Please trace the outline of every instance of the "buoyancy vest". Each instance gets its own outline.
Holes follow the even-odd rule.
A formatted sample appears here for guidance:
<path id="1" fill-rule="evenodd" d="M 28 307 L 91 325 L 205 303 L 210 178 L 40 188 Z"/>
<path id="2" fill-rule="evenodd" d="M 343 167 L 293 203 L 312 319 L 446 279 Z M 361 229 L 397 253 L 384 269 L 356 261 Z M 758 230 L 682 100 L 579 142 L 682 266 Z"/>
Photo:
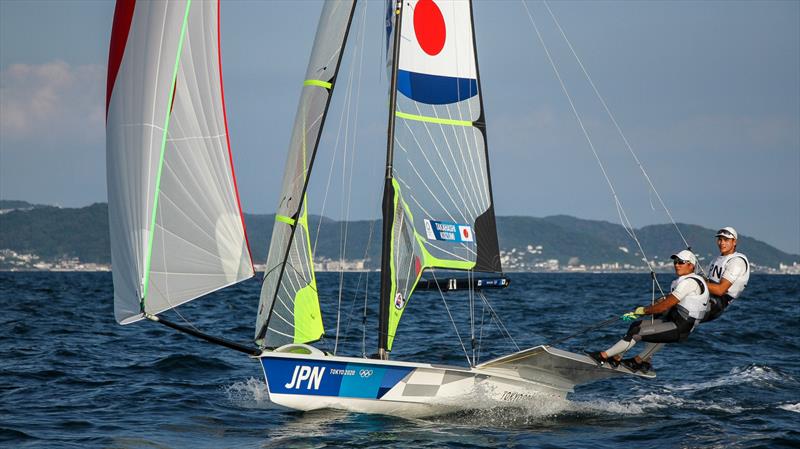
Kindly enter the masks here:
<path id="1" fill-rule="evenodd" d="M 734 252 L 726 256 L 721 255 L 715 258 L 711 263 L 708 270 L 708 279 L 716 283 L 720 282 L 724 275 L 729 263 L 736 258 L 741 258 L 745 264 L 745 272 L 736 279 L 729 288 L 726 294 L 733 299 L 737 298 L 742 292 L 746 286 L 749 280 L 750 270 L 750 266 L 749 261 L 744 254 L 738 252 Z"/>
<path id="2" fill-rule="evenodd" d="M 681 282 L 697 282 L 700 292 L 699 294 L 690 294 L 681 299 L 677 307 L 679 312 L 685 317 L 689 317 L 699 321 L 704 317 L 709 307 L 709 294 L 707 285 L 704 279 L 696 274 L 692 273 L 680 277 L 674 280 L 671 286 L 673 292 Z"/>

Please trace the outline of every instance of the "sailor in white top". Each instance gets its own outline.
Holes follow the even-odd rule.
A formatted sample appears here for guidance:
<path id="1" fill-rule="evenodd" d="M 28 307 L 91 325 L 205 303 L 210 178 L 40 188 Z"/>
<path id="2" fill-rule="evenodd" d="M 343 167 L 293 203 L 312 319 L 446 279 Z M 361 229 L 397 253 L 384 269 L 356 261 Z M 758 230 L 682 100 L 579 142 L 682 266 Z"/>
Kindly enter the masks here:
<path id="1" fill-rule="evenodd" d="M 726 309 L 728 305 L 742 293 L 748 282 L 750 273 L 750 265 L 746 256 L 736 251 L 738 234 L 734 228 L 726 227 L 719 230 L 716 235 L 719 249 L 721 254 L 711 262 L 708 271 L 708 285 L 711 296 L 709 312 L 701 322 L 712 321 L 721 315 Z"/>
<path id="2" fill-rule="evenodd" d="M 706 314 L 709 304 L 709 292 L 705 279 L 694 273 L 697 262 L 696 256 L 690 250 L 683 250 L 671 256 L 676 273 L 679 277 L 673 281 L 670 294 L 666 295 L 650 306 L 642 306 L 624 316 L 634 318 L 646 315 L 657 315 L 651 320 L 640 320 L 633 323 L 624 337 L 605 351 L 589 353 L 591 357 L 601 364 L 607 363 L 614 367 L 620 363 L 621 355 L 629 350 L 640 340 L 648 343 L 642 353 L 633 358 L 622 361 L 625 366 L 632 370 L 650 371 L 650 360 L 653 354 L 665 343 L 683 342 Z"/>

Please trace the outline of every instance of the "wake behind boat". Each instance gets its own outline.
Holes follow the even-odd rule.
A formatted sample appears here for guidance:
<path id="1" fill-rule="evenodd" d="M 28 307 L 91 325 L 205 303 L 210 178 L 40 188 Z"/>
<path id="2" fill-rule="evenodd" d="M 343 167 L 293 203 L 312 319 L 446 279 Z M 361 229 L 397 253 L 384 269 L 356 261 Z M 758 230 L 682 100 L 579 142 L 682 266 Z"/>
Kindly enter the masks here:
<path id="1" fill-rule="evenodd" d="M 401 318 L 419 289 L 465 290 L 473 310 L 477 296 L 490 307 L 481 290 L 508 287 L 500 261 L 489 166 L 487 137 L 470 2 L 421 0 L 388 4 L 387 54 L 390 76 L 386 175 L 384 180 L 382 246 L 378 344 L 375 358 L 349 357 L 326 353 L 311 345 L 324 336 L 308 221 L 308 186 L 356 5 L 355 0 L 324 3 L 295 121 L 259 303 L 254 336 L 257 347 L 237 344 L 163 319 L 158 314 L 195 298 L 255 276 L 235 180 L 226 123 L 219 52 L 219 3 L 186 0 L 160 3 L 117 1 L 109 61 L 107 111 L 108 187 L 116 319 L 122 324 L 148 319 L 254 356 L 263 366 L 271 402 L 297 410 L 332 408 L 400 416 L 427 416 L 520 401 L 537 394 L 563 398 L 579 384 L 622 375 L 656 376 L 596 365 L 589 357 L 541 345 L 478 364 L 474 352 L 467 367 L 389 360 Z M 435 279 L 435 269 L 464 273 L 465 278 L 441 283 Z M 476 273 L 489 273 L 499 277 L 478 280 Z M 422 281 L 424 272 L 434 275 L 433 281 Z"/>

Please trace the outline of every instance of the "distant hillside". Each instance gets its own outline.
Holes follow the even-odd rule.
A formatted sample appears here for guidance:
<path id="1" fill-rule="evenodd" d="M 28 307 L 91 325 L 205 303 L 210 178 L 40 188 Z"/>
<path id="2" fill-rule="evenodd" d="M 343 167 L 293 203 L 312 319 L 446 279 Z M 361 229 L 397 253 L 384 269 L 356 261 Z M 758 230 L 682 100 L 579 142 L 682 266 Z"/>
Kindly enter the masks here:
<path id="1" fill-rule="evenodd" d="M 514 216 L 497 217 L 500 248 L 518 268 L 528 269 L 538 262 L 556 259 L 561 266 L 569 264 L 597 265 L 607 263 L 643 265 L 634 241 L 621 226 L 604 221 L 586 220 L 564 215 L 542 218 Z M 98 203 L 82 208 L 59 208 L 5 200 L 0 203 L 0 209 L 7 209 L 0 216 L 0 249 L 37 255 L 45 261 L 76 257 L 85 263 L 110 264 L 107 204 Z M 311 215 L 309 219 L 312 242 L 317 240 L 317 229 L 320 228 L 316 251 L 316 258 L 339 259 L 341 237 L 347 227 L 346 259 L 368 259 L 367 266 L 377 268 L 380 255 L 380 221 L 354 221 L 347 223 Z M 654 225 L 644 227 L 636 231 L 649 259 L 665 261 L 668 256 L 684 246 L 673 225 Z M 776 268 L 782 263 L 787 265 L 800 260 L 800 256 L 786 253 L 756 239 L 741 235 L 738 247 L 746 252 L 754 264 Z M 254 260 L 264 264 L 275 216 L 246 214 L 245 219 Z M 717 254 L 713 230 L 694 225 L 679 224 L 681 231 L 699 255 L 707 260 Z"/>
<path id="2" fill-rule="evenodd" d="M 19 209 L 31 209 L 39 207 L 47 207 L 49 206 L 40 205 L 29 203 L 25 201 L 13 200 L 0 200 L 0 211 L 9 211 Z"/>

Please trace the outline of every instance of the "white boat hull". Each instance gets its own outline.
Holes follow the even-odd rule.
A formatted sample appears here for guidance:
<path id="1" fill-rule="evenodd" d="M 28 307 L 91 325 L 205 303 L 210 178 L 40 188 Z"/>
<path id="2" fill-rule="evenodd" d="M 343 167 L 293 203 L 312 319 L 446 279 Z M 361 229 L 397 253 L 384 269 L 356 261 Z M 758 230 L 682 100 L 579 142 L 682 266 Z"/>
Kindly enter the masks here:
<path id="1" fill-rule="evenodd" d="M 264 353 L 258 357 L 264 369 L 270 399 L 273 403 L 293 409 L 305 411 L 328 408 L 405 417 L 424 417 L 444 414 L 465 410 L 492 408 L 500 406 L 520 406 L 536 398 L 563 399 L 573 386 L 566 383 L 539 382 L 517 376 L 513 371 L 503 372 L 490 368 L 466 368 L 406 362 L 330 356 L 315 350 L 313 354 L 300 354 L 278 351 Z"/>

